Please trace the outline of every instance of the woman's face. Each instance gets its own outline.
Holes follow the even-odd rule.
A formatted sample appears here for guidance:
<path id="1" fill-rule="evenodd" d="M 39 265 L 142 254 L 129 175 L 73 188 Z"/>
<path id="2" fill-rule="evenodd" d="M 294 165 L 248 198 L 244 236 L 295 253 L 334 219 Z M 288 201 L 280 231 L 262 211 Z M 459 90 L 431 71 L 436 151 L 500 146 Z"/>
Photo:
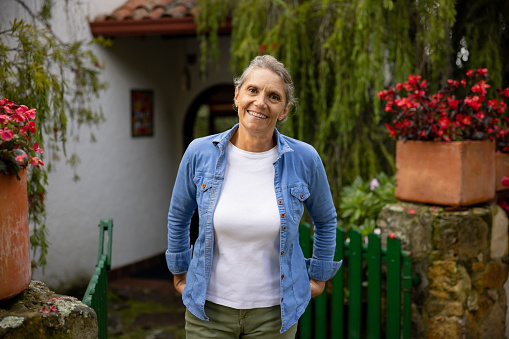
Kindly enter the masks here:
<path id="1" fill-rule="evenodd" d="M 285 85 L 283 81 L 277 74 L 270 70 L 266 69 L 255 68 L 250 73 L 240 88 L 236 88 L 234 102 L 238 108 L 239 122 L 239 128 L 257 137 L 272 137 L 274 130 L 277 121 L 287 116 L 290 105 L 286 105 Z"/>

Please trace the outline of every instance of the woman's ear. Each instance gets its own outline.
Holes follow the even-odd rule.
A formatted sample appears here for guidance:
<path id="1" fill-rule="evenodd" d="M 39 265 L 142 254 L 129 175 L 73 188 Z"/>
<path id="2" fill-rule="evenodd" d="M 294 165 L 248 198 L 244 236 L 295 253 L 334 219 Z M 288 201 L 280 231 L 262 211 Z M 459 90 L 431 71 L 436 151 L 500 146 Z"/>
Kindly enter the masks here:
<path id="1" fill-rule="evenodd" d="M 235 87 L 235 91 L 234 102 L 235 106 L 239 107 L 238 106 L 238 96 L 239 94 L 238 87 Z"/>
<path id="2" fill-rule="evenodd" d="M 278 120 L 282 120 L 285 119 L 289 111 L 291 104 L 289 103 L 284 109 L 280 115 L 279 114 Z"/>

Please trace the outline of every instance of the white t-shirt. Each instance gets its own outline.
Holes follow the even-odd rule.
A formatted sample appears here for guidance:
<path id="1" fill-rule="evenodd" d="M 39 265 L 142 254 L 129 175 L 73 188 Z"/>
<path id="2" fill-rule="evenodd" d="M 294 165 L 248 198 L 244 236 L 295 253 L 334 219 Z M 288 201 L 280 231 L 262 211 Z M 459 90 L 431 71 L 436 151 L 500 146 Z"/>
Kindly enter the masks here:
<path id="1" fill-rule="evenodd" d="M 208 286 L 206 299 L 214 303 L 238 309 L 247 309 L 273 306 L 280 304 L 280 282 L 279 251 L 280 218 L 274 186 L 274 162 L 277 158 L 277 146 L 266 152 L 248 152 L 240 149 L 229 143 L 225 176 L 220 196 L 215 211 L 213 220 L 215 241 L 213 262 L 210 281 Z"/>

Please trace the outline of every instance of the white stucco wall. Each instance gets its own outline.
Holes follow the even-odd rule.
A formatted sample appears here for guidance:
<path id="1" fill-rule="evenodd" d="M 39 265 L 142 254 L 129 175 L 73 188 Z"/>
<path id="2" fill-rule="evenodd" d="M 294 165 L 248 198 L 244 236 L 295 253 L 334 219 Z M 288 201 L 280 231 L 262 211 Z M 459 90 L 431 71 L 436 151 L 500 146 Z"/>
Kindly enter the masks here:
<path id="1" fill-rule="evenodd" d="M 97 138 L 97 143 L 89 143 L 89 130 L 85 128 L 80 129 L 78 142 L 69 142 L 68 148 L 76 150 L 82 161 L 78 169 L 81 180 L 75 184 L 72 180 L 73 172 L 63 161 L 56 163 L 56 170 L 50 174 L 48 192 L 46 198 L 50 246 L 45 276 L 37 269 L 33 278 L 43 280 L 56 290 L 90 278 L 97 260 L 98 242 L 98 223 L 101 218 L 114 218 L 112 268 L 132 263 L 163 252 L 166 247 L 166 216 L 174 180 L 182 152 L 183 126 L 186 112 L 193 99 L 213 84 L 231 82 L 232 78 L 228 64 L 229 37 L 221 37 L 222 59 L 217 67 L 211 67 L 206 81 L 202 82 L 199 73 L 199 64 L 191 66 L 191 90 L 181 89 L 181 78 L 186 59 L 186 53 L 199 53 L 198 45 L 195 38 L 169 38 L 153 37 L 141 38 L 116 38 L 112 48 L 93 47 L 95 54 L 107 65 L 101 76 L 111 85 L 99 100 L 107 121 L 94 131 Z M 82 0 L 80 5 L 74 5 L 66 9 L 63 0 L 57 2 L 53 17 L 55 30 L 65 41 L 69 35 L 83 39 L 91 39 L 87 17 L 92 18 L 99 14 L 110 13 L 126 0 Z M 149 89 L 154 91 L 155 107 L 154 115 L 155 129 L 153 137 L 131 138 L 130 105 L 130 89 Z M 23 11 L 15 2 L 0 3 L 0 23 L 25 15 Z M 27 1 L 33 6 L 35 1 Z"/>

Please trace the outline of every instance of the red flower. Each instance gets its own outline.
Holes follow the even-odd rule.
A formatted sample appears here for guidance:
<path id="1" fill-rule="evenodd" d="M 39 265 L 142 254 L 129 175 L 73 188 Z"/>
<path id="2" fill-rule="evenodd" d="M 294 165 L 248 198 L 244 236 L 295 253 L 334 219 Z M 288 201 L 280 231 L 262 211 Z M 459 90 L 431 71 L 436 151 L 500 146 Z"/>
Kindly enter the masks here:
<path id="1" fill-rule="evenodd" d="M 14 135 L 14 132 L 8 128 L 6 127 L 2 130 L 0 130 L 0 138 L 5 141 L 10 141 Z"/>
<path id="2" fill-rule="evenodd" d="M 454 80 L 448 79 L 447 82 L 450 85 L 456 87 L 458 87 L 459 83 L 459 82 Z"/>
<path id="3" fill-rule="evenodd" d="M 420 76 L 409 74 L 408 79 L 409 84 L 414 85 L 416 85 L 421 78 L 421 76 Z"/>
<path id="4" fill-rule="evenodd" d="M 466 74 L 469 78 L 473 73 L 473 71 L 472 70 L 468 70 Z"/>
<path id="5" fill-rule="evenodd" d="M 505 176 L 503 176 L 501 180 L 502 185 L 505 187 L 509 186 L 509 177 Z"/>
<path id="6" fill-rule="evenodd" d="M 462 79 L 460 83 L 464 88 L 466 85 L 466 80 L 464 79 Z"/>
<path id="7" fill-rule="evenodd" d="M 401 91 L 403 88 L 403 84 L 401 83 L 397 83 L 396 85 L 396 89 L 397 91 Z"/>
<path id="8" fill-rule="evenodd" d="M 451 109 L 456 109 L 458 108 L 459 100 L 451 99 L 453 100 L 448 100 L 448 104 Z"/>
<path id="9" fill-rule="evenodd" d="M 488 106 L 493 108 L 496 109 L 498 105 L 498 101 L 494 99 L 490 99 L 492 100 L 488 100 L 487 103 Z"/>
<path id="10" fill-rule="evenodd" d="M 458 114 L 457 117 L 458 120 L 465 125 L 469 125 L 471 124 L 471 120 L 470 116 L 466 115 L 464 115 Z"/>
<path id="11" fill-rule="evenodd" d="M 440 118 L 438 123 L 442 129 L 443 129 L 447 128 L 448 124 L 449 126 L 450 120 L 445 116 L 444 116 Z"/>
<path id="12" fill-rule="evenodd" d="M 263 54 L 266 50 L 267 49 L 267 45 L 266 44 L 262 44 L 260 45 L 259 54 Z"/>
<path id="13" fill-rule="evenodd" d="M 509 87 L 507 88 L 505 88 L 503 92 L 503 93 L 505 97 L 509 97 Z"/>
<path id="14" fill-rule="evenodd" d="M 485 118 L 485 114 L 481 111 L 480 111 L 476 113 L 477 118 L 479 118 L 481 120 Z"/>
<path id="15" fill-rule="evenodd" d="M 477 71 L 480 76 L 486 76 L 488 73 L 488 69 L 486 68 L 480 69 L 482 68 L 478 69 L 478 71 Z"/>
<path id="16" fill-rule="evenodd" d="M 31 157 L 33 156 L 29 157 L 29 160 L 30 164 L 31 164 L 36 167 L 43 166 L 44 166 L 44 164 L 41 160 L 36 157 Z"/>
<path id="17" fill-rule="evenodd" d="M 394 127 L 390 126 L 389 124 L 385 124 L 386 127 L 389 132 L 390 137 L 396 138 L 394 137 L 396 137 L 396 133 Z"/>
<path id="18" fill-rule="evenodd" d="M 395 233 L 390 233 L 389 236 L 389 238 L 393 240 L 396 239 L 397 239 L 397 237 Z"/>
<path id="19" fill-rule="evenodd" d="M 409 213 L 412 214 L 416 214 L 416 213 L 415 209 L 409 209 Z"/>
<path id="20" fill-rule="evenodd" d="M 506 103 L 504 101 L 500 101 L 499 104 L 499 109 L 496 111 L 499 113 L 504 113 L 507 107 Z"/>
<path id="21" fill-rule="evenodd" d="M 39 153 L 43 153 L 44 149 L 40 148 L 39 149 L 39 144 L 36 142 L 33 147 L 34 151 Z"/>

